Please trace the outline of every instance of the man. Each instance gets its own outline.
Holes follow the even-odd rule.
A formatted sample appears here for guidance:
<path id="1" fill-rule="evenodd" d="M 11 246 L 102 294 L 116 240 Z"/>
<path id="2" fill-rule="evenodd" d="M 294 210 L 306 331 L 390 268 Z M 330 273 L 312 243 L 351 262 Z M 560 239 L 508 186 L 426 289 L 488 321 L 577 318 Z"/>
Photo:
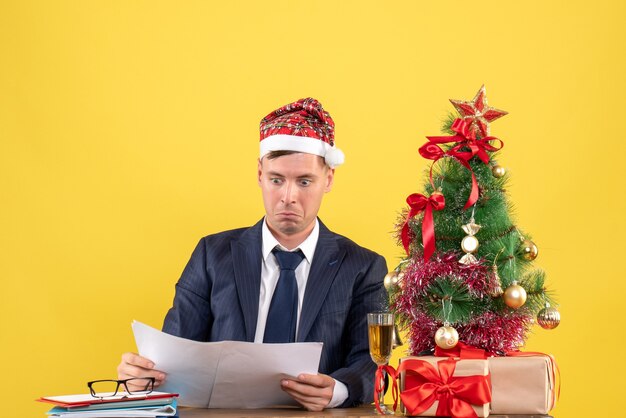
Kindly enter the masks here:
<path id="1" fill-rule="evenodd" d="M 352 406 L 372 401 L 375 365 L 369 357 L 366 313 L 383 309 L 387 302 L 382 280 L 387 271 L 384 258 L 327 229 L 317 216 L 324 194 L 331 190 L 336 166 L 343 164 L 343 153 L 334 145 L 334 121 L 317 100 L 308 98 L 287 105 L 271 113 L 261 121 L 260 157 L 258 163 L 258 182 L 261 187 L 266 215 L 257 225 L 207 236 L 200 241 L 176 286 L 174 302 L 165 319 L 163 332 L 198 341 L 239 340 L 259 343 L 320 341 L 324 343 L 318 375 L 303 374 L 294 379 L 284 379 L 281 383 L 283 390 L 307 409 L 317 411 L 327 408 Z M 151 361 L 132 353 L 125 353 L 118 368 L 119 379 L 154 376 L 160 385 L 166 377 Z"/>

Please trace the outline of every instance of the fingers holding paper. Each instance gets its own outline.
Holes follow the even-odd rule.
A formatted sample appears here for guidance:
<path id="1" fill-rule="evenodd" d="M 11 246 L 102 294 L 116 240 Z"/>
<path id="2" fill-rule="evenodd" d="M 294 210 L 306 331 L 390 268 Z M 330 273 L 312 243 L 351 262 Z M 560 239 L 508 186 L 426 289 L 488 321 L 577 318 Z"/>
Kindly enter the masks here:
<path id="1" fill-rule="evenodd" d="M 295 379 L 284 379 L 281 383 L 282 389 L 294 399 L 308 410 L 313 411 L 321 411 L 326 408 L 332 399 L 335 381 L 332 377 L 322 374 L 301 374 Z"/>
<path id="2" fill-rule="evenodd" d="M 125 353 L 122 355 L 121 362 L 117 367 L 118 379 L 125 379 L 149 377 L 155 377 L 155 387 L 157 387 L 165 382 L 166 375 L 164 372 L 154 369 L 154 363 L 150 360 L 135 353 Z M 140 386 L 134 387 L 130 381 L 128 384 L 130 390 L 141 390 Z"/>

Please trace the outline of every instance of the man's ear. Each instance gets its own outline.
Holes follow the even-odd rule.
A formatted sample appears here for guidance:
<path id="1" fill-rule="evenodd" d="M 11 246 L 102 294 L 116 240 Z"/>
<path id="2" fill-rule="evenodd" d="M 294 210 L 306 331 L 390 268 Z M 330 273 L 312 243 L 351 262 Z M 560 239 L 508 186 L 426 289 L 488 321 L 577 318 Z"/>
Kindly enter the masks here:
<path id="1" fill-rule="evenodd" d="M 257 179 L 259 186 L 261 185 L 262 169 L 262 160 L 260 159 L 258 159 L 258 164 Z"/>
<path id="2" fill-rule="evenodd" d="M 324 190 L 325 194 L 331 191 L 333 183 L 334 183 L 334 177 L 335 169 L 333 168 L 327 168 L 328 172 L 326 174 L 326 182 Z"/>

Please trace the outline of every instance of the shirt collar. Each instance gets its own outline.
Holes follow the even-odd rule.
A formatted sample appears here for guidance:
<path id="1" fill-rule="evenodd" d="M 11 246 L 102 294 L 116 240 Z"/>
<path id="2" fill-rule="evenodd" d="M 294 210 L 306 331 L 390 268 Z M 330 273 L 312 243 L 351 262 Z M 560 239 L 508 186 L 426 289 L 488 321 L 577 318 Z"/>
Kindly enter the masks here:
<path id="1" fill-rule="evenodd" d="M 307 261 L 311 264 L 319 236 L 319 223 L 317 219 L 315 219 L 315 224 L 313 229 L 307 238 L 297 247 L 291 250 L 284 247 L 280 244 L 270 231 L 264 217 L 262 229 L 262 251 L 263 259 L 266 261 L 273 249 L 277 246 L 281 249 L 287 251 L 292 251 L 298 249 L 302 251 Z"/>

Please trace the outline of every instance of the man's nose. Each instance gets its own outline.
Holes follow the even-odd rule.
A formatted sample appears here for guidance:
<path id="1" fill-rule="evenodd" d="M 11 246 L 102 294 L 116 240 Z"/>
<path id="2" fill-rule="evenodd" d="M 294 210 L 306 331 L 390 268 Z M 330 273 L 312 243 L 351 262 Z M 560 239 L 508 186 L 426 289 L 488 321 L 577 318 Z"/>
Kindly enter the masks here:
<path id="1" fill-rule="evenodd" d="M 282 201 L 285 204 L 289 204 L 294 203 L 296 202 L 297 194 L 298 191 L 294 184 L 288 181 L 285 185 L 283 192 Z"/>

